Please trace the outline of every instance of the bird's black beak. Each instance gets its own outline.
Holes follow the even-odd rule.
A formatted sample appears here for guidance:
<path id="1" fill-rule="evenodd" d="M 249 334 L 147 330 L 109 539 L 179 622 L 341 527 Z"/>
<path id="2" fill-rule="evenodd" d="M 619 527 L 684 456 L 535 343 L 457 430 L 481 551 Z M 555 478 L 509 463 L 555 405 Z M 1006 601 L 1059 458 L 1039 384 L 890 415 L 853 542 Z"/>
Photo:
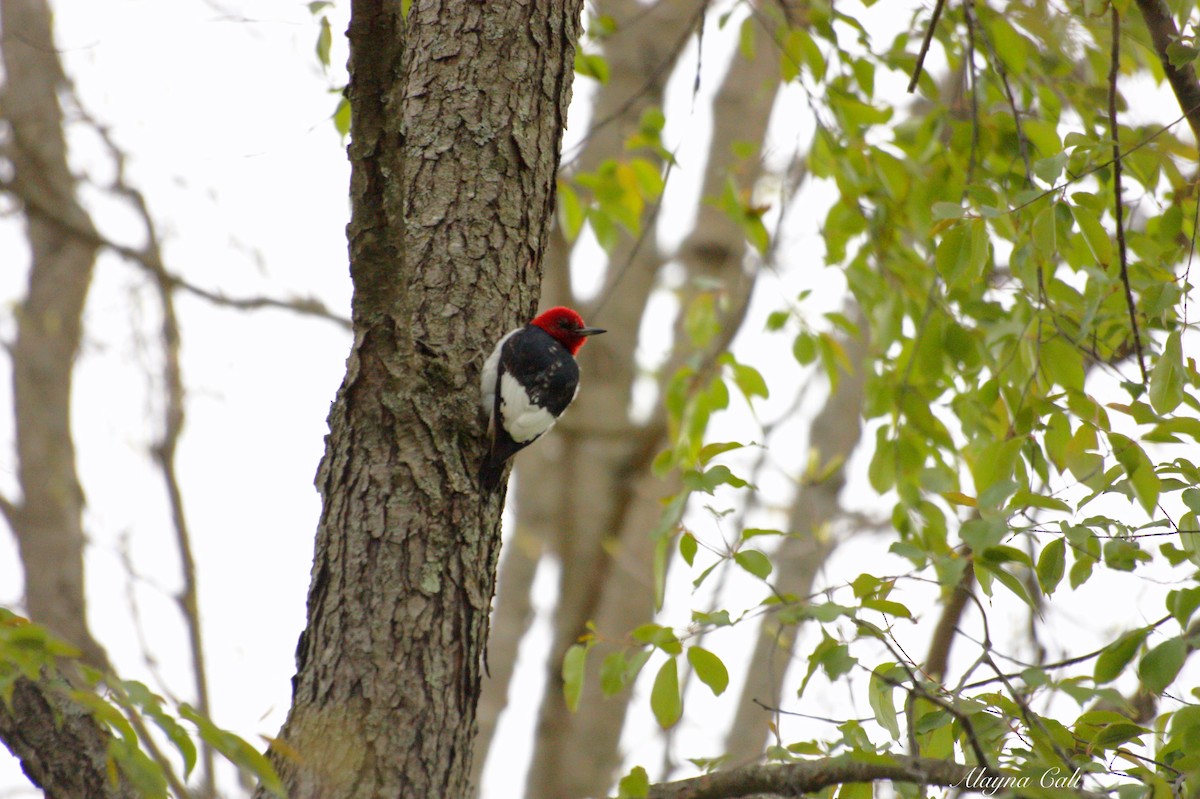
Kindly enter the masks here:
<path id="1" fill-rule="evenodd" d="M 608 332 L 604 329 L 591 327 L 584 327 L 575 331 L 575 335 L 584 337 L 601 334 Z"/>

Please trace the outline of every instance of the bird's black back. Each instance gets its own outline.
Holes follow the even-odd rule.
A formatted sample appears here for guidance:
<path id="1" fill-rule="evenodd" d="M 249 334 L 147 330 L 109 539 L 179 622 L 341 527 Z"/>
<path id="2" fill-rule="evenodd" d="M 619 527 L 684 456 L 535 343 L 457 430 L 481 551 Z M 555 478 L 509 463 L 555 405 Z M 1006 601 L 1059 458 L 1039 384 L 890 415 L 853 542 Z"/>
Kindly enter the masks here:
<path id="1" fill-rule="evenodd" d="M 492 443 L 480 470 L 480 479 L 485 490 L 494 490 L 502 477 L 505 464 L 514 454 L 535 441 L 537 437 L 524 442 L 515 442 L 500 422 L 502 399 L 501 383 L 504 375 L 511 375 L 523 386 L 533 403 L 546 409 L 557 418 L 573 400 L 579 381 L 578 364 L 568 350 L 549 334 L 537 326 L 529 325 L 521 333 L 508 339 L 503 346 L 497 372 L 492 413 Z"/>
<path id="2" fill-rule="evenodd" d="M 579 381 L 580 373 L 576 360 L 565 347 L 540 327 L 528 325 L 521 335 L 513 336 L 504 344 L 497 379 L 497 387 L 502 374 L 510 374 L 522 384 L 534 403 L 547 409 L 557 418 L 573 400 Z"/>

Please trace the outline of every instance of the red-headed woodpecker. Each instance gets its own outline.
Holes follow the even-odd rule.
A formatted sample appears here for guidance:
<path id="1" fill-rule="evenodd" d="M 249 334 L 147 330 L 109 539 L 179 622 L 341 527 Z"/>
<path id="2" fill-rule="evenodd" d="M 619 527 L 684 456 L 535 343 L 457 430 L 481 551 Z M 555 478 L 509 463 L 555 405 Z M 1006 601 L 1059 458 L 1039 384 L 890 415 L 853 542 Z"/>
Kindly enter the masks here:
<path id="1" fill-rule="evenodd" d="M 574 357 L 589 336 L 604 333 L 603 329 L 586 327 L 578 312 L 564 307 L 555 307 L 535 317 L 528 325 L 511 331 L 502 338 L 484 364 L 481 382 L 481 402 L 488 421 L 490 446 L 479 472 L 482 487 L 490 492 L 499 485 L 507 460 L 548 431 L 573 400 L 578 390 L 579 369 Z"/>

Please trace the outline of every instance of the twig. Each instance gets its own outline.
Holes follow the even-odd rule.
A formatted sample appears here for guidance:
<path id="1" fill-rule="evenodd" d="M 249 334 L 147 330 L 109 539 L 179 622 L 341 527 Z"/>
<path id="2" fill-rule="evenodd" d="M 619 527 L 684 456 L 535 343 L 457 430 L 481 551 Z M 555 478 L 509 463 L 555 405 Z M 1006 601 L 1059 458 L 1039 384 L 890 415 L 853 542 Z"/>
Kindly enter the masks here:
<path id="1" fill-rule="evenodd" d="M 1046 727 L 1040 716 L 1034 713 L 1021 694 L 999 668 L 986 650 L 983 654 L 983 662 L 990 667 L 1004 685 L 1010 696 L 1017 705 L 1027 725 L 1031 728 L 1036 726 L 1065 765 L 1075 771 L 1076 766 L 1070 755 L 1056 740 Z"/>
<path id="2" fill-rule="evenodd" d="M 966 74 L 970 84 L 969 90 L 972 126 L 971 144 L 968 159 L 965 185 L 963 194 L 965 199 L 967 188 L 972 183 L 977 165 L 980 146 L 980 132 L 978 98 L 977 84 L 978 80 L 975 64 L 975 43 L 974 20 L 971 7 L 972 0 L 963 0 L 962 4 L 967 36 L 966 61 Z"/>
<path id="3" fill-rule="evenodd" d="M 936 705 L 955 719 L 962 727 L 968 743 L 980 766 L 991 773 L 993 768 L 974 729 L 974 725 L 968 717 L 952 703 L 926 690 L 923 681 L 918 678 L 917 669 L 910 659 L 900 653 L 888 635 L 879 635 L 878 627 L 874 629 L 877 638 L 888 650 L 897 663 L 906 673 L 911 683 L 910 687 L 882 673 L 877 675 L 882 680 L 892 686 L 903 689 L 911 695 L 916 695 Z M 871 631 L 872 627 L 856 622 L 860 628 L 865 627 Z"/>
<path id="4" fill-rule="evenodd" d="M 1134 344 L 1143 383 L 1147 383 L 1148 379 L 1137 319 L 1135 302 L 1131 288 L 1128 272 L 1127 253 L 1123 220 L 1122 185 L 1122 163 L 1119 142 L 1119 129 L 1117 111 L 1117 84 L 1119 72 L 1120 42 L 1120 16 L 1115 4 L 1110 4 L 1111 14 L 1111 48 L 1108 95 L 1108 112 L 1113 154 L 1114 182 L 1114 209 L 1121 281 L 1129 314 Z"/>
<path id="5" fill-rule="evenodd" d="M 1015 97 L 1008 79 L 1008 73 L 987 31 L 985 26 L 980 26 L 979 32 L 988 51 L 988 55 L 997 74 L 1012 115 L 1016 132 L 1019 152 L 1025 168 L 1025 180 L 1027 185 L 1032 182 L 1032 170 L 1029 153 L 1029 144 L 1022 125 L 1020 112 L 1017 106 Z"/>
<path id="6" fill-rule="evenodd" d="M 284 300 L 268 297 L 256 297 L 234 298 L 219 292 L 214 292 L 195 285 L 176 275 L 169 274 L 165 275 L 171 286 L 206 300 L 215 305 L 241 310 L 280 309 L 329 321 L 348 331 L 352 330 L 351 320 L 347 317 L 332 312 L 319 300 L 313 297 L 296 297 Z"/>
<path id="7" fill-rule="evenodd" d="M 944 6 L 944 0 L 938 0 L 933 10 L 929 25 L 922 43 L 910 81 L 907 87 L 907 93 L 914 93 L 923 70 L 923 65 Z"/>

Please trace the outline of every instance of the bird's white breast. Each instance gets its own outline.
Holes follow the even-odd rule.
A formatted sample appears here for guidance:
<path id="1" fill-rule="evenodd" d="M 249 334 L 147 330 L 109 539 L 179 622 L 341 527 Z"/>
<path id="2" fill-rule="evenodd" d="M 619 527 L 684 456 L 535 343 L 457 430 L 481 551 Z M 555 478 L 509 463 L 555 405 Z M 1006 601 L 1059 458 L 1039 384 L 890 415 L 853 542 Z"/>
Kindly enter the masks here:
<path id="1" fill-rule="evenodd" d="M 531 441 L 547 431 L 554 425 L 556 418 L 550 411 L 531 402 L 529 396 L 519 382 L 511 374 L 503 374 L 500 380 L 501 404 L 501 414 L 503 427 L 516 443 L 525 443 Z"/>

